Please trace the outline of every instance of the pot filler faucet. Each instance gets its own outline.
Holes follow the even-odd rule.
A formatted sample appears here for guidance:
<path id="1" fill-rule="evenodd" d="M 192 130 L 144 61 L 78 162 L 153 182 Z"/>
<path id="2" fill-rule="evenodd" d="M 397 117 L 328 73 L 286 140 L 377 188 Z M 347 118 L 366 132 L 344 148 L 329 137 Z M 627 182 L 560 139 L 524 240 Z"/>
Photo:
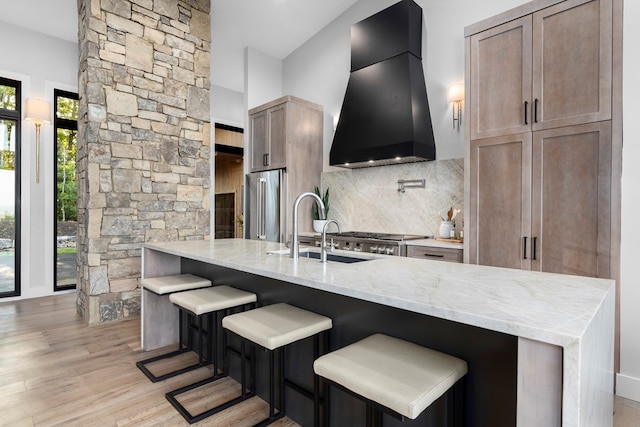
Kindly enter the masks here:
<path id="1" fill-rule="evenodd" d="M 326 220 L 326 215 L 324 203 L 320 197 L 314 193 L 310 192 L 306 192 L 299 195 L 295 200 L 293 208 L 293 232 L 290 257 L 294 259 L 294 260 L 298 260 L 299 256 L 298 219 L 298 210 L 300 202 L 306 197 L 312 197 L 318 205 L 319 209 L 319 216 L 321 220 Z"/>

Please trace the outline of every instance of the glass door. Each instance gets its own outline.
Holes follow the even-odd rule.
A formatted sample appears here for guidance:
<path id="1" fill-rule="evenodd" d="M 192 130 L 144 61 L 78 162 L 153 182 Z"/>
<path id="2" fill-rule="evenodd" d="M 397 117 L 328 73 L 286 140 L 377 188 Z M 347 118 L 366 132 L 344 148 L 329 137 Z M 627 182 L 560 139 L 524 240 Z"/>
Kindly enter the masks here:
<path id="1" fill-rule="evenodd" d="M 21 82 L 0 77 L 0 297 L 20 296 L 20 152 L 21 92 Z"/>
<path id="2" fill-rule="evenodd" d="M 54 291 L 70 289 L 76 289 L 76 257 L 77 215 L 76 155 L 77 128 L 78 94 L 55 89 L 54 94 L 54 131 L 56 159 L 55 176 L 55 229 Z"/>

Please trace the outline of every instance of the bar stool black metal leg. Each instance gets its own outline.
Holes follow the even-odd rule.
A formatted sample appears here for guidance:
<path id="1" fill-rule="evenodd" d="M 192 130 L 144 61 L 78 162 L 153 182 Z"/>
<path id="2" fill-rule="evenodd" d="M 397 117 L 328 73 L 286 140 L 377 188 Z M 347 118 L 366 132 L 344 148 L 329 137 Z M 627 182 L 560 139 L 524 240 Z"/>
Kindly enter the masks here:
<path id="1" fill-rule="evenodd" d="M 278 410 L 280 415 L 285 414 L 285 384 L 284 380 L 285 376 L 285 363 L 286 353 L 284 348 L 279 348 L 278 353 L 280 366 L 279 373 L 279 401 Z"/>
<path id="2" fill-rule="evenodd" d="M 245 394 L 247 389 L 246 384 L 246 359 L 245 342 L 243 338 L 241 341 L 241 387 L 242 387 L 241 391 L 241 395 Z"/>
<path id="3" fill-rule="evenodd" d="M 178 310 L 178 332 L 179 344 L 178 349 L 180 352 L 183 348 L 183 314 L 182 310 Z"/>
<path id="4" fill-rule="evenodd" d="M 209 334 L 212 336 L 209 347 L 209 351 L 210 359 L 212 359 L 213 365 L 213 370 L 214 376 L 218 375 L 219 358 L 218 357 L 219 342 L 218 335 L 218 329 L 217 325 L 219 324 L 218 319 L 218 313 L 216 312 L 209 315 L 210 317 L 210 321 L 209 326 L 212 331 L 212 334 Z"/>
<path id="5" fill-rule="evenodd" d="M 200 353 L 198 356 L 198 362 L 183 368 L 157 376 L 148 369 L 146 365 L 165 359 L 168 359 L 193 350 L 194 346 L 192 336 L 194 328 L 191 321 L 189 313 L 179 310 L 178 313 L 178 349 L 174 351 L 137 362 L 136 365 L 153 383 L 158 382 L 181 374 L 198 368 L 202 366 L 206 363 L 202 350 L 202 345 L 200 345 Z M 183 316 L 187 316 L 187 326 L 185 332 L 184 323 Z M 184 334 L 186 333 L 187 343 L 186 348 L 184 345 Z M 200 325 L 200 333 L 202 330 L 201 321 L 199 319 Z M 202 337 L 200 341 L 202 344 Z"/>
<path id="6" fill-rule="evenodd" d="M 371 427 L 382 427 L 382 420 L 383 414 L 378 408 L 374 407 L 367 403 L 366 408 L 366 426 Z"/>
<path id="7" fill-rule="evenodd" d="M 269 351 L 269 367 L 270 365 L 269 372 L 269 418 L 273 418 L 274 414 L 274 398 L 275 392 L 274 375 L 275 365 L 274 361 L 275 353 L 274 351 Z"/>
<path id="8" fill-rule="evenodd" d="M 223 356 L 223 375 L 227 375 L 229 371 L 229 367 L 228 342 L 228 334 L 223 331 L 222 334 L 222 338 L 223 344 L 222 342 Z M 224 315 L 228 315 L 228 309 L 226 314 Z"/>
<path id="9" fill-rule="evenodd" d="M 448 425 L 454 427 L 462 427 L 463 423 L 463 417 L 461 414 L 463 404 L 464 384 L 464 377 L 456 382 L 452 388 L 448 392 L 447 396 L 446 396 L 448 404 Z"/>
<path id="10" fill-rule="evenodd" d="M 204 363 L 204 353 L 203 340 L 204 342 L 203 335 L 203 326 L 202 315 L 198 315 L 197 318 L 198 330 L 199 332 L 198 343 L 199 352 L 198 350 L 199 356 L 199 361 L 200 363 Z"/>

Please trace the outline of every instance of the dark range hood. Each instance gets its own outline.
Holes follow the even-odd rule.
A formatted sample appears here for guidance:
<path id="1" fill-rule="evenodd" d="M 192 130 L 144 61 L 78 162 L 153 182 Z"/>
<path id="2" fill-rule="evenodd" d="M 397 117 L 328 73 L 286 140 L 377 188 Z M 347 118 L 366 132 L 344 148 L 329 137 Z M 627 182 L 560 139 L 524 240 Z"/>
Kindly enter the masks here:
<path id="1" fill-rule="evenodd" d="M 404 0 L 352 26 L 351 31 L 351 71 L 343 104 L 330 152 L 330 165 L 351 168 L 357 168 L 431 160 L 435 160 L 436 151 L 421 59 L 422 31 L 422 10 L 413 0 Z"/>

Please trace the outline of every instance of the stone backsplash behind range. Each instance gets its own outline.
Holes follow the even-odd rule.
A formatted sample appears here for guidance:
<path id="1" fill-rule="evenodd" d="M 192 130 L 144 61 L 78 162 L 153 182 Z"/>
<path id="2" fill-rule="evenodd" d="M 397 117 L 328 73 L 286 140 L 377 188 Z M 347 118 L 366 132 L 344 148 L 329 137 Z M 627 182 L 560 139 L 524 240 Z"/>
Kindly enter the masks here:
<path id="1" fill-rule="evenodd" d="M 428 235 L 436 235 L 441 221 L 439 211 L 446 208 L 462 209 L 464 201 L 464 178 L 463 159 L 455 159 L 330 172 L 322 173 L 322 189 L 330 188 L 330 208 L 328 217 L 339 222 L 343 231 L 362 231 Z M 404 193 L 398 191 L 398 182 L 399 180 L 426 179 L 426 188 L 406 188 Z M 463 212 L 457 215 L 458 225 L 462 225 Z"/>

